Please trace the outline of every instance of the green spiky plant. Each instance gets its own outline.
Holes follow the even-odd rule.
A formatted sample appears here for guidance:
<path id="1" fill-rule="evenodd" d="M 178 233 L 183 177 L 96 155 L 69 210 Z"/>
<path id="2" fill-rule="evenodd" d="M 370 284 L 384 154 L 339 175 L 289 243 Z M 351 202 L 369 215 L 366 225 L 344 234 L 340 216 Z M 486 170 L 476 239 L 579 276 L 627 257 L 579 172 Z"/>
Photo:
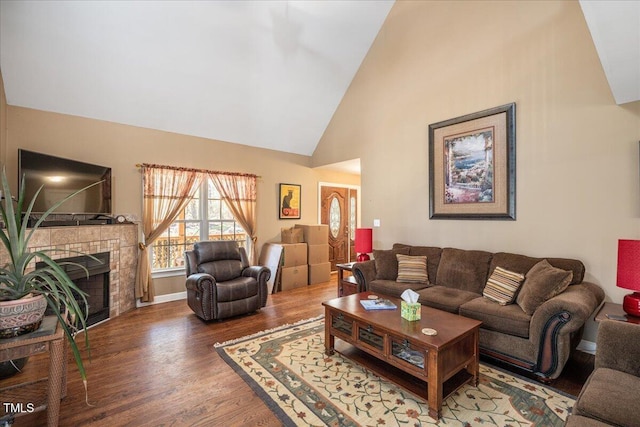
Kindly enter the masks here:
<path id="1" fill-rule="evenodd" d="M 84 348 L 90 349 L 86 322 L 88 315 L 88 306 L 85 293 L 77 287 L 60 265 L 50 257 L 50 254 L 61 250 L 49 249 L 29 251 L 28 245 L 35 232 L 45 219 L 61 205 L 73 197 L 91 187 L 101 183 L 97 182 L 73 193 L 56 203 L 41 216 L 29 230 L 28 223 L 35 202 L 43 187 L 40 187 L 28 203 L 25 199 L 25 186 L 21 184 L 21 190 L 17 199 L 13 199 L 6 175 L 4 167 L 1 176 L 3 197 L 0 203 L 0 215 L 5 227 L 0 229 L 0 239 L 9 256 L 9 262 L 0 268 L 0 301 L 17 300 L 27 295 L 43 295 L 47 301 L 48 308 L 54 312 L 69 342 L 87 394 L 87 379 L 82 357 L 75 339 L 76 332 L 84 331 Z M 28 267 L 37 260 L 43 262 L 44 266 L 33 269 Z M 75 264 L 83 269 L 89 274 L 84 266 Z M 63 251 L 78 254 L 82 254 L 76 251 Z M 76 298 L 80 298 L 83 304 L 79 303 Z M 87 255 L 97 261 L 95 257 Z M 24 185 L 24 176 L 21 181 Z"/>

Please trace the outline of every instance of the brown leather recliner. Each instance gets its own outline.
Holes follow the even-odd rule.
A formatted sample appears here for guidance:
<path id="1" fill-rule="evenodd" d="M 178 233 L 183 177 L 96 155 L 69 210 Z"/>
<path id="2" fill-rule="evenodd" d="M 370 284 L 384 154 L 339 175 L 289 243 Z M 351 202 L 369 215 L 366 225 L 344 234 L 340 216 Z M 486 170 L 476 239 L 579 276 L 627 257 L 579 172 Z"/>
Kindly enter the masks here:
<path id="1" fill-rule="evenodd" d="M 195 243 L 193 251 L 185 251 L 185 258 L 187 299 L 189 307 L 203 320 L 221 319 L 256 311 L 265 306 L 268 294 L 267 281 L 271 274 L 269 268 L 258 266 L 250 266 L 244 248 L 239 247 L 236 241 L 204 241 Z"/>

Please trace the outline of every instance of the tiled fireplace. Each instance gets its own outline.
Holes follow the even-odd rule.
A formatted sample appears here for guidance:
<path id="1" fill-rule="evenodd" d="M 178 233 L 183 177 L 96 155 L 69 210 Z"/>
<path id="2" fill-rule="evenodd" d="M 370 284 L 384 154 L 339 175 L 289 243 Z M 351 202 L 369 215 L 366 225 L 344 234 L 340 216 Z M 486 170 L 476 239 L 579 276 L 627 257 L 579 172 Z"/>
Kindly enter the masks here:
<path id="1" fill-rule="evenodd" d="M 94 254 L 107 252 L 109 260 L 109 317 L 115 317 L 135 307 L 135 279 L 137 263 L 138 245 L 138 226 L 134 224 L 119 224 L 117 225 L 105 225 L 46 227 L 37 229 L 29 245 L 32 249 L 41 249 L 54 248 L 60 250 L 51 254 L 52 258 L 57 259 L 78 255 L 68 251 L 77 251 L 88 254 Z M 8 255 L 3 250 L 0 254 L 0 262 L 4 265 L 8 260 Z"/>
<path id="2" fill-rule="evenodd" d="M 86 321 L 87 327 L 111 317 L 110 312 L 110 252 L 102 252 L 98 253 L 69 257 L 56 260 L 74 283 L 81 290 L 85 293 L 86 302 L 76 294 L 76 300 L 82 309 L 87 311 L 88 315 Z M 46 266 L 45 262 L 37 262 L 36 267 L 38 268 Z"/>

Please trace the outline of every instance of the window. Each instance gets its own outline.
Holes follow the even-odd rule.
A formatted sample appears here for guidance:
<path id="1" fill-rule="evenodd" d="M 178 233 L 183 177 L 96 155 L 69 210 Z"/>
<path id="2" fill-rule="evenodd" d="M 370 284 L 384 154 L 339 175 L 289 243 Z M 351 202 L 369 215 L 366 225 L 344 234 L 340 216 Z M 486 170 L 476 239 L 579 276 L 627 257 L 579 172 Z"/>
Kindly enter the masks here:
<path id="1" fill-rule="evenodd" d="M 192 199 L 169 227 L 153 244 L 152 257 L 152 271 L 184 268 L 184 251 L 192 248 L 194 243 L 203 240 L 237 240 L 240 246 L 246 247 L 247 239 L 247 234 L 235 220 L 230 210 L 211 181 L 207 179 L 202 183 Z"/>

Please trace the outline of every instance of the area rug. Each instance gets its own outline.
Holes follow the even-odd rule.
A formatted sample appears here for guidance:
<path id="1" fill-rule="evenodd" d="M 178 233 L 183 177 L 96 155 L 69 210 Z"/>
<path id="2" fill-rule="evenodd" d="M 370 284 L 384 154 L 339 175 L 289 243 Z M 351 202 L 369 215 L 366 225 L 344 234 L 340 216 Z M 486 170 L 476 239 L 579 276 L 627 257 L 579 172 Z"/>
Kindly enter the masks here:
<path id="1" fill-rule="evenodd" d="M 324 353 L 324 318 L 315 318 L 216 345 L 216 351 L 251 387 L 286 426 L 459 426 L 463 427 L 482 426 L 530 426 L 543 427 L 562 426 L 574 402 L 573 398 L 553 389 L 481 363 L 479 387 L 465 385 L 446 399 L 443 405 L 441 420 L 434 420 L 428 416 L 428 405 L 424 399 L 396 385 L 338 353 L 328 357 Z"/>

